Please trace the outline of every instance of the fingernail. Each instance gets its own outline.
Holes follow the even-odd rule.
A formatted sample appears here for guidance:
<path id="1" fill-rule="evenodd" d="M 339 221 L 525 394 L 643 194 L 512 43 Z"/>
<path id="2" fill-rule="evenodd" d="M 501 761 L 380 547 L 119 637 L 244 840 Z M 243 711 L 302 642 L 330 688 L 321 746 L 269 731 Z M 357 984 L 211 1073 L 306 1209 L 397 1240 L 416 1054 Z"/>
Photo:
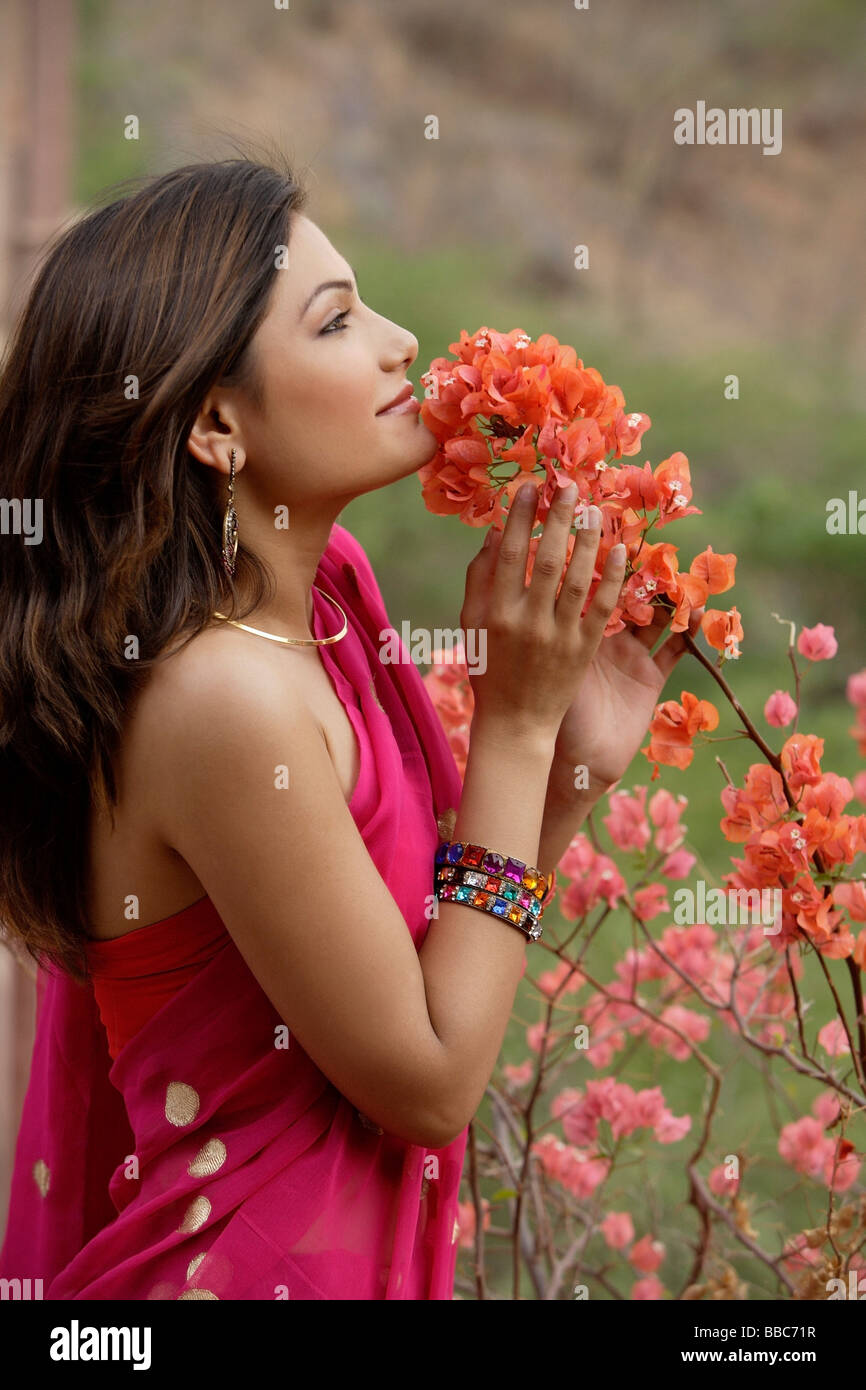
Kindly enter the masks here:
<path id="1" fill-rule="evenodd" d="M 535 497 L 537 491 L 535 485 L 527 482 L 521 485 L 517 494 L 517 499 L 522 505 L 526 505 L 531 499 Z"/>
<path id="2" fill-rule="evenodd" d="M 612 555 L 617 562 L 624 560 L 626 553 L 626 547 L 621 541 L 612 547 L 611 552 Z"/>
<path id="3" fill-rule="evenodd" d="M 601 515 L 599 508 L 594 505 L 590 505 L 586 512 L 586 525 L 588 529 L 592 529 L 596 528 L 600 525 Z"/>

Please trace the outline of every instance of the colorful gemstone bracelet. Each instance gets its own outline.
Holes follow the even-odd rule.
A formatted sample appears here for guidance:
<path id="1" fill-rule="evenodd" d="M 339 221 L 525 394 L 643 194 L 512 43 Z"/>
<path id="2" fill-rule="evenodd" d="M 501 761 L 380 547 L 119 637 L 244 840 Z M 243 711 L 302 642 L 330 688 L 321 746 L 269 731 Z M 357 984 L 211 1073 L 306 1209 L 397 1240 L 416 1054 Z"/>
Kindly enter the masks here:
<path id="1" fill-rule="evenodd" d="M 549 882 L 539 870 L 517 860 L 481 846 L 444 841 L 438 847 L 435 857 L 436 872 L 435 895 L 440 901 L 453 900 L 491 913 L 516 926 L 531 940 L 538 940 L 542 933 L 541 920 L 545 906 L 552 896 L 555 872 Z"/>

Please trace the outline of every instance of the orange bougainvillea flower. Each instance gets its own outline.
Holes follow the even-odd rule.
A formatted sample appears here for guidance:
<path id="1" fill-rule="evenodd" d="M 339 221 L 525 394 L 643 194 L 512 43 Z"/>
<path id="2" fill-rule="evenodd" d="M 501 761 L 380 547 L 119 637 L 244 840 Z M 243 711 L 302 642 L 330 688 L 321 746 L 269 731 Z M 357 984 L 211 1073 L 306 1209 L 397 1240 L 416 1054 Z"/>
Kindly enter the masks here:
<path id="1" fill-rule="evenodd" d="M 721 802 L 728 813 L 720 823 L 723 834 L 730 842 L 744 842 L 754 833 L 773 826 L 787 813 L 788 804 L 781 775 L 773 768 L 765 763 L 751 765 L 748 771 L 743 789 L 728 785 L 720 791 Z"/>
<path id="2" fill-rule="evenodd" d="M 697 732 L 715 729 L 719 722 L 719 712 L 711 702 L 699 699 L 691 692 L 681 691 L 681 703 L 671 700 L 658 705 L 650 725 L 650 743 L 640 750 L 655 764 L 651 780 L 658 778 L 660 763 L 681 768 L 689 767 L 694 755 L 692 742 Z"/>
<path id="3" fill-rule="evenodd" d="M 465 525 L 503 527 L 517 488 L 530 477 L 538 483 L 535 526 L 543 524 L 560 489 L 573 481 L 578 487 L 575 521 L 590 503 L 602 509 L 602 525 L 591 602 L 610 549 L 620 541 L 626 545 L 627 567 L 622 596 L 605 628 L 605 636 L 654 623 L 662 606 L 674 633 L 686 631 L 692 611 L 704 605 L 707 596 L 732 587 L 736 556 L 715 554 L 710 546 L 681 571 L 675 544 L 650 544 L 647 533 L 701 512 L 693 503 L 690 464 L 685 454 L 677 450 L 657 466 L 619 462 L 638 453 L 651 422 L 647 414 L 627 411 L 622 391 L 549 333 L 534 341 L 519 328 L 503 334 L 484 325 L 472 335 L 461 329 L 459 340 L 448 345 L 451 357 L 436 357 L 420 378 L 425 390 L 420 416 L 439 444 L 435 456 L 418 471 L 426 507 L 437 514 L 458 516 Z M 726 628 L 729 657 L 739 655 L 735 627 Z M 530 542 L 529 578 L 538 538 Z"/>
<path id="4" fill-rule="evenodd" d="M 713 551 L 712 546 L 708 546 L 705 551 L 695 557 L 690 566 L 689 573 L 702 581 L 707 585 L 708 594 L 714 594 L 724 592 L 734 586 L 734 576 L 737 558 L 734 554 L 717 554 Z"/>
<path id="5" fill-rule="evenodd" d="M 740 656 L 739 643 L 744 637 L 740 615 L 737 609 L 734 607 L 726 611 L 711 609 L 706 610 L 701 620 L 701 628 L 709 644 L 728 658 L 736 659 Z"/>
<path id="6" fill-rule="evenodd" d="M 798 733 L 787 739 L 781 750 L 780 757 L 783 771 L 791 791 L 810 785 L 817 785 L 822 779 L 820 760 L 824 750 L 824 740 L 817 736 Z"/>

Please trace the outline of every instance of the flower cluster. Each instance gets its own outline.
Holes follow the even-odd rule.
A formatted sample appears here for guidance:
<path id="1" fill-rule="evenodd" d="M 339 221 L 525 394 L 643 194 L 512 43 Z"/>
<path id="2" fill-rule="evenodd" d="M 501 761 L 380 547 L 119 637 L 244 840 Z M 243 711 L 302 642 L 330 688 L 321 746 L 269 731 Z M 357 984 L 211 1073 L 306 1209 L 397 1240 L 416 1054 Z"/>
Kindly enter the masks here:
<path id="1" fill-rule="evenodd" d="M 825 740 L 813 734 L 792 733 L 769 762 L 751 764 L 742 787 L 730 784 L 720 792 L 725 814 L 719 825 L 728 842 L 744 844 L 744 859 L 732 859 L 736 871 L 725 878 L 733 890 L 777 890 L 781 896 L 781 930 L 771 938 L 778 950 L 807 937 L 824 956 L 842 958 L 853 956 L 856 963 L 866 969 L 866 930 L 855 939 L 842 909 L 856 922 L 866 922 L 866 881 L 853 879 L 844 872 L 866 848 L 866 815 L 845 812 L 855 795 L 866 801 L 866 776 L 859 774 L 855 782 L 821 767 Z M 695 735 L 719 726 L 719 710 L 710 702 L 682 690 L 681 703 L 671 700 L 658 705 L 650 725 L 650 742 L 641 751 L 655 764 L 651 780 L 657 778 L 660 763 L 684 769 L 693 761 Z M 833 627 L 822 624 L 800 630 L 795 649 L 810 662 L 832 659 L 838 649 Z M 798 705 L 788 691 L 775 690 L 763 708 L 768 724 L 785 728 L 797 717 Z M 851 731 L 856 737 L 866 725 L 866 671 L 848 678 L 847 695 L 858 711 L 858 722 Z M 790 656 L 796 666 L 792 641 Z M 829 873 L 833 882 L 821 881 Z"/>
<path id="2" fill-rule="evenodd" d="M 557 908 L 568 928 L 566 944 L 547 946 L 555 964 L 531 978 L 541 1017 L 524 1026 L 525 1058 L 502 1068 L 497 1113 L 510 1119 L 478 1151 L 483 1173 L 500 1175 L 499 1191 L 461 1205 L 461 1245 L 472 1245 L 479 1211 L 491 1245 L 505 1237 L 517 1242 L 522 1220 L 542 1212 L 546 1243 L 557 1226 L 584 1229 L 579 1277 L 592 1283 L 594 1251 L 602 1287 L 610 1288 L 611 1251 L 620 1257 L 632 1299 L 661 1299 L 671 1292 L 661 1278 L 668 1232 L 680 1240 L 681 1211 L 665 1226 L 657 1204 L 650 1221 L 619 1208 L 634 1185 L 630 1171 L 616 1187 L 623 1142 L 675 1144 L 693 1128 L 693 1116 L 671 1114 L 659 1085 L 636 1091 L 613 1075 L 590 1076 L 579 1089 L 562 1073 L 574 1063 L 597 1072 L 626 1063 L 639 1045 L 657 1060 L 702 1068 L 709 1084 L 688 1165 L 688 1191 L 701 1235 L 698 1258 L 681 1298 L 746 1298 L 747 1285 L 711 1244 L 741 1240 L 795 1297 L 852 1296 L 828 1290 L 866 1286 L 866 1195 L 859 1186 L 866 1148 L 854 1129 L 866 1107 L 866 1050 L 862 976 L 866 969 L 866 877 L 856 866 L 866 847 L 866 815 L 851 806 L 855 798 L 866 806 L 866 770 L 849 777 L 824 767 L 824 738 L 797 730 L 804 672 L 797 663 L 833 660 L 839 648 L 832 626 L 797 629 L 791 622 L 789 652 L 795 690 L 773 690 L 762 708 L 767 726 L 789 731 L 776 753 L 725 682 L 694 644 L 689 650 L 711 674 L 760 754 L 737 783 L 723 770 L 721 833 L 741 851 L 717 888 L 683 888 L 697 861 L 686 845 L 685 796 L 645 786 L 613 787 L 590 833 L 577 832 L 557 867 Z M 830 1193 L 850 1192 L 847 1206 L 828 1205 L 824 1224 L 788 1237 L 778 1255 L 778 1218 L 768 1224 L 761 1252 L 760 1204 L 745 1171 L 752 1156 L 736 1149 L 736 1136 L 713 1134 L 723 1072 L 714 1022 L 748 1047 L 792 1068 L 791 1096 L 816 1081 L 823 1086 L 806 1115 L 802 1100 L 774 1135 L 775 1159 Z M 656 707 L 644 753 L 658 778 L 660 764 L 685 770 L 721 719 L 717 705 L 685 690 Z M 463 652 L 437 652 L 426 682 L 461 771 L 466 763 L 474 699 Z M 608 914 L 619 909 L 631 918 L 631 942 L 607 970 L 593 969 L 589 948 Z M 705 612 L 702 627 L 706 642 L 729 657 L 742 636 L 737 610 Z M 650 547 L 643 597 L 681 582 L 671 547 Z M 866 672 L 865 668 L 847 679 L 846 694 L 857 715 L 849 733 L 866 756 Z M 709 549 L 692 564 L 692 575 L 708 592 L 732 576 L 731 557 L 715 557 Z M 547 1297 L 556 1297 L 568 1253 L 552 1255 Z M 826 984 L 833 1016 L 817 1017 L 815 990 Z M 522 1117 L 526 1128 L 524 1156 L 509 1151 Z M 509 1231 L 496 1222 L 520 1185 Z M 763 1135 L 751 1135 L 763 1164 L 774 1157 Z M 842 1003 L 846 985 L 854 1003 L 849 1013 Z M 806 958 L 821 965 L 806 976 Z M 650 1227 L 635 1239 L 638 1219 Z"/>
<path id="3" fill-rule="evenodd" d="M 849 811 L 855 786 L 864 800 L 866 775 L 852 780 L 822 768 L 823 739 L 794 731 L 770 761 L 752 763 L 740 784 L 721 787 L 721 833 L 743 851 L 716 893 L 733 906 L 731 915 L 671 919 L 672 905 L 697 863 L 687 844 L 686 797 L 661 788 L 615 786 L 607 795 L 592 833 L 577 832 L 557 867 L 560 917 L 590 938 L 612 910 L 626 911 L 644 939 L 629 943 L 607 972 L 592 972 L 585 946 L 578 956 L 555 946 L 552 965 L 531 978 L 543 1015 L 524 1027 L 525 1059 L 502 1067 L 503 1102 L 517 1116 L 526 1107 L 531 1184 L 543 1177 L 533 1199 L 590 1229 L 601 1270 L 615 1253 L 632 1299 L 661 1299 L 672 1295 L 663 1275 L 668 1227 L 620 1208 L 631 1189 L 629 1174 L 616 1186 L 624 1139 L 645 1149 L 679 1142 L 694 1129 L 694 1116 L 671 1114 L 659 1085 L 637 1091 L 612 1074 L 590 1076 L 577 1088 L 563 1071 L 576 1061 L 598 1074 L 623 1064 L 639 1043 L 663 1060 L 710 1069 L 716 1048 L 714 1024 L 767 1056 L 805 1061 L 807 1074 L 824 1085 L 807 1113 L 781 1123 L 773 1141 L 778 1161 L 827 1192 L 852 1191 L 852 1205 L 829 1213 L 828 1224 L 786 1238 L 782 1255 L 772 1257 L 789 1290 L 826 1299 L 830 1279 L 866 1268 L 857 1250 L 866 1232 L 866 1196 L 857 1196 L 865 1151 L 852 1134 L 866 1062 L 856 1018 L 843 1016 L 839 987 L 832 992 L 837 1012 L 826 1021 L 813 1020 L 803 957 L 810 949 L 860 975 L 866 968 L 866 880 L 850 867 L 866 847 L 866 816 Z M 692 1173 L 691 1198 L 708 1221 L 723 1207 L 729 1215 L 726 1229 L 755 1249 L 762 1235 L 755 1227 L 756 1196 L 744 1172 L 751 1160 L 746 1144 L 738 1155 L 734 1136 L 713 1136 L 715 1098 L 701 1121 L 706 1168 Z M 471 687 L 459 653 L 441 653 L 426 680 L 455 752 L 464 761 L 472 709 Z M 670 715 L 650 735 L 668 765 L 685 766 L 693 732 L 719 723 L 716 708 L 683 691 L 681 733 Z M 717 1255 L 679 1297 L 747 1298 L 746 1285 Z M 500 1225 L 516 1168 L 512 1155 L 501 1174 L 507 1186 L 480 1201 L 483 1224 L 494 1246 L 510 1233 Z M 778 933 L 739 916 L 743 888 L 759 899 L 768 886 L 782 896 Z M 832 628 L 802 630 L 795 649 L 810 661 L 830 659 L 836 649 Z M 460 1246 L 473 1246 L 477 1227 L 474 1201 L 459 1208 Z M 847 695 L 859 713 L 866 699 L 866 670 L 848 679 Z M 755 1135 L 747 1145 L 760 1144 L 759 1162 L 771 1161 L 773 1150 Z M 544 1098 L 548 1118 L 529 1118 Z M 848 1251 L 843 1269 L 837 1252 Z"/>
<path id="4" fill-rule="evenodd" d="M 844 809 L 854 796 L 851 781 L 819 766 L 824 741 L 813 735 L 792 735 L 783 746 L 780 759 L 784 776 L 764 763 L 751 765 L 743 787 L 727 786 L 720 793 L 726 812 L 719 825 L 728 841 L 743 843 L 744 858 L 732 860 L 736 871 L 725 878 L 734 889 L 779 889 L 782 910 L 780 931 L 769 938 L 773 946 L 782 951 L 788 944 L 807 938 L 822 955 L 833 958 L 853 956 L 857 964 L 866 969 L 866 930 L 855 940 L 843 909 L 856 921 L 866 921 L 866 884 L 846 878 L 844 869 L 866 850 L 866 814 L 850 815 Z M 817 881 L 830 869 L 831 882 Z M 794 799 L 789 808 L 785 785 Z"/>
<path id="5" fill-rule="evenodd" d="M 856 1155 L 852 1141 L 839 1136 L 833 1137 L 824 1132 L 836 1124 L 840 1109 L 837 1096 L 830 1090 L 825 1090 L 814 1100 L 811 1114 L 782 1127 L 778 1145 L 779 1155 L 797 1171 L 819 1180 L 834 1191 L 848 1190 L 858 1178 L 863 1161 Z"/>
<path id="6" fill-rule="evenodd" d="M 622 391 L 577 357 L 574 349 L 546 333 L 535 342 L 520 329 L 504 334 L 484 327 L 448 346 L 453 358 L 435 358 L 421 378 L 426 390 L 420 416 L 438 441 L 437 453 L 419 472 L 425 506 L 438 515 L 458 515 L 467 525 L 502 527 L 515 492 L 529 479 L 539 489 L 535 523 L 543 523 L 559 489 L 577 482 L 576 522 L 591 503 L 600 508 L 602 520 L 594 579 L 586 601 L 591 602 L 611 547 L 621 541 L 627 546 L 627 568 L 619 600 L 604 635 L 652 623 L 660 606 L 669 614 L 673 633 L 687 629 L 690 612 L 733 586 L 736 555 L 715 553 L 710 546 L 681 571 L 675 544 L 648 540 L 650 530 L 701 511 L 692 502 L 690 467 L 686 455 L 677 451 L 656 467 L 616 462 L 638 453 L 651 419 L 641 412 L 627 413 Z M 701 621 L 706 638 L 725 657 L 738 657 L 743 633 L 738 610 L 708 610 Z M 527 575 L 530 578 L 539 537 L 531 538 Z M 570 559 L 576 535 L 571 534 L 566 558 Z"/>

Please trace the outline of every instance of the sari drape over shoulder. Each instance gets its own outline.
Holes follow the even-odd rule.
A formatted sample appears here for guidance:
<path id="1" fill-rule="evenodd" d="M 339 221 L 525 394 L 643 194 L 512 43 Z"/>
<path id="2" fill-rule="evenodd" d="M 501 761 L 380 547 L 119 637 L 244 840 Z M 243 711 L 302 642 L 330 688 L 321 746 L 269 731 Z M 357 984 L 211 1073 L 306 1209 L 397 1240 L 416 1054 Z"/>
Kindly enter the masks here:
<path id="1" fill-rule="evenodd" d="M 91 985 L 81 986 L 60 972 L 39 966 L 37 1027 L 16 1154 L 0 1277 L 41 1279 L 49 1299 L 451 1299 L 457 1248 L 457 1199 L 468 1130 L 443 1149 L 427 1149 L 382 1132 L 340 1093 L 290 1034 L 287 1047 L 276 1045 L 282 1022 L 227 933 L 214 956 L 126 1042 L 112 1063 Z M 335 522 L 314 581 L 346 609 L 350 630 L 340 642 L 318 649 L 360 741 L 361 770 L 349 807 L 370 854 L 419 949 L 428 929 L 439 818 L 459 805 L 462 780 L 418 670 L 401 644 L 402 663 L 382 663 L 380 632 L 390 625 L 375 577 L 360 543 Z M 315 636 L 337 631 L 335 609 L 313 589 Z"/>

